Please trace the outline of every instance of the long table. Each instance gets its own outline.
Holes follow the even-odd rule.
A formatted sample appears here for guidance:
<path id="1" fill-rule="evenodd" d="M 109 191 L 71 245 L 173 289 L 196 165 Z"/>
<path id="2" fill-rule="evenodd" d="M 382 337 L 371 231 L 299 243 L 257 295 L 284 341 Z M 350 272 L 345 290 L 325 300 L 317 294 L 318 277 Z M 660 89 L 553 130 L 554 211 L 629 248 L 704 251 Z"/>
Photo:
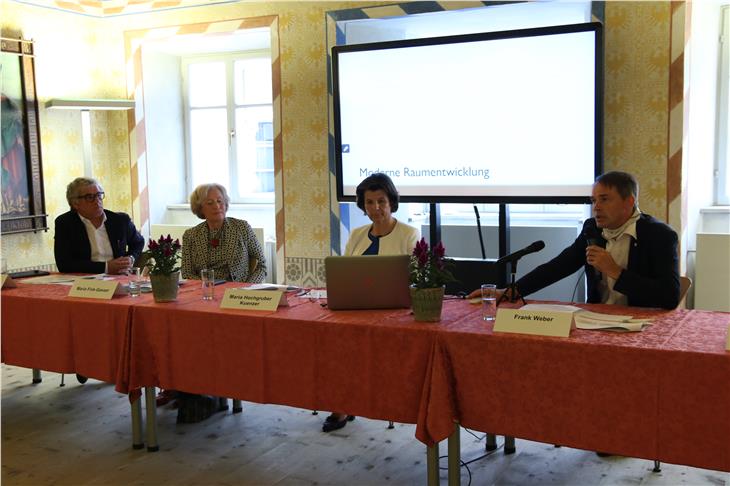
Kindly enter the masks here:
<path id="1" fill-rule="evenodd" d="M 461 300 L 446 300 L 441 323 L 415 323 L 409 310 L 331 311 L 306 298 L 290 297 L 290 306 L 273 313 L 219 309 L 223 289 L 241 284 L 217 286 L 217 300 L 205 303 L 197 286 L 189 286 L 174 303 L 157 304 L 147 295 L 134 299 L 126 297 L 100 302 L 65 297 L 66 287 L 19 284 L 19 288 L 2 291 L 2 359 L 5 363 L 69 373 L 74 372 L 115 383 L 117 391 L 133 394 L 141 388 L 159 387 L 318 410 L 338 410 L 371 418 L 416 424 L 416 437 L 430 447 L 452 435 L 456 423 L 478 430 L 558 444 L 714 469 L 730 471 L 730 353 L 723 350 L 730 314 L 687 310 L 662 311 L 611 306 L 586 306 L 593 310 L 653 318 L 653 325 L 641 333 L 617 333 L 575 330 L 566 339 L 494 333 L 492 324 L 481 321 L 479 308 Z M 156 419 L 148 401 L 148 424 Z"/>

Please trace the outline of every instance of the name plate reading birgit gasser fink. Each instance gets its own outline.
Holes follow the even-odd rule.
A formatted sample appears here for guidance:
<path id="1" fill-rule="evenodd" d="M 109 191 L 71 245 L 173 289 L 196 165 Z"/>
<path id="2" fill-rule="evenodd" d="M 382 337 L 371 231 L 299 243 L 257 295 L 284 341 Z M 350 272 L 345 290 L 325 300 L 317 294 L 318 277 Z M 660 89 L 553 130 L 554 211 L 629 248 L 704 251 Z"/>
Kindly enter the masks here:
<path id="1" fill-rule="evenodd" d="M 494 332 L 514 333 L 558 337 L 568 337 L 570 333 L 572 322 L 572 312 L 567 312 L 536 310 L 504 309 L 498 309 L 494 328 Z"/>
<path id="2" fill-rule="evenodd" d="M 106 300 L 112 299 L 118 286 L 119 282 L 112 280 L 102 280 L 81 278 L 74 281 L 68 295 L 70 297 L 86 298 Z"/>
<path id="3" fill-rule="evenodd" d="M 231 289 L 226 289 L 219 308 L 226 309 L 253 310 L 262 311 L 276 311 L 278 306 L 289 306 L 283 291 L 263 290 Z"/>

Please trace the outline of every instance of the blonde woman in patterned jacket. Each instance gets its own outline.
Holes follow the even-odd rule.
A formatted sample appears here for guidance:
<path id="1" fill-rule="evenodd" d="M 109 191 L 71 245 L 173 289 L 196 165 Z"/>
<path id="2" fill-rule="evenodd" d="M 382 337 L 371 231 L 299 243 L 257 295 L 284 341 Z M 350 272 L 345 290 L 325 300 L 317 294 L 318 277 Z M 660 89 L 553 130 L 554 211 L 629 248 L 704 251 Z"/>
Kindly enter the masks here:
<path id="1" fill-rule="evenodd" d="M 250 225 L 245 221 L 225 216 L 230 203 L 226 190 L 221 184 L 204 184 L 197 187 L 190 196 L 190 204 L 192 212 L 206 221 L 185 231 L 183 235 L 182 254 L 182 277 L 188 279 L 200 279 L 200 270 L 205 268 L 214 269 L 216 279 L 245 282 L 259 283 L 263 281 L 266 275 L 265 258 L 261 247 Z M 227 405 L 223 405 L 217 397 L 180 392 L 173 390 L 162 390 L 157 397 L 157 405 L 161 406 L 173 399 L 177 400 L 178 412 L 177 423 L 195 423 L 206 419 L 216 412 L 227 409 Z"/>
<path id="2" fill-rule="evenodd" d="M 206 221 L 185 231 L 183 235 L 182 254 L 182 277 L 189 279 L 200 279 L 200 270 L 206 268 L 215 270 L 215 278 L 231 281 L 258 283 L 263 282 L 266 276 L 266 263 L 262 248 L 248 222 L 225 216 L 229 206 L 229 198 L 226 190 L 221 184 L 202 184 L 195 189 L 190 197 L 191 212 Z"/>

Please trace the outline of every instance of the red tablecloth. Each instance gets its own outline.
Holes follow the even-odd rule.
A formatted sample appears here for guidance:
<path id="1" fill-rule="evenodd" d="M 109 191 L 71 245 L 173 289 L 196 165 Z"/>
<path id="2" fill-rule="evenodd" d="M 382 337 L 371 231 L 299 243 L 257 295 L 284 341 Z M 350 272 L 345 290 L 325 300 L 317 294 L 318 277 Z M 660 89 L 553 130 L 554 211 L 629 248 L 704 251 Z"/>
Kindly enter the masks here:
<path id="1" fill-rule="evenodd" d="M 463 319 L 442 325 L 434 363 L 431 405 L 438 413 L 427 418 L 429 433 L 434 440 L 446 437 L 457 419 L 464 427 L 545 442 L 722 470 L 730 470 L 730 353 L 723 351 L 730 314 L 680 310 L 669 312 L 612 306 L 589 306 L 594 311 L 653 318 L 653 325 L 641 333 L 572 330 L 570 338 L 559 338 L 493 333 L 493 326 L 480 320 L 477 311 Z"/>
<path id="2" fill-rule="evenodd" d="M 493 325 L 481 320 L 479 308 L 459 300 L 446 300 L 441 323 L 415 323 L 409 310 L 331 311 L 306 298 L 290 297 L 291 306 L 275 313 L 218 309 L 224 289 L 238 284 L 216 287 L 217 301 L 202 302 L 200 288 L 192 283 L 183 287 L 177 302 L 159 304 L 147 293 L 138 298 L 118 297 L 108 301 L 68 298 L 68 286 L 20 284 L 17 289 L 2 290 L 2 361 L 9 364 L 67 373 L 74 372 L 116 384 L 117 390 L 128 394 L 146 385 L 319 410 L 336 410 L 364 416 L 417 424 L 416 437 L 427 445 L 444 439 L 452 433 L 454 421 L 473 429 L 575 447 L 730 471 L 730 354 L 724 348 L 730 313 L 677 310 L 671 312 L 611 306 L 589 306 L 592 310 L 653 318 L 653 325 L 639 334 L 575 330 L 566 339 L 493 333 Z"/>
<path id="3" fill-rule="evenodd" d="M 126 346 L 125 336 L 131 321 L 131 307 L 133 299 L 129 297 L 116 297 L 109 301 L 95 300 L 67 297 L 70 287 L 63 285 L 18 284 L 18 288 L 2 290 L 2 362 L 13 365 L 65 373 L 77 373 L 107 382 L 116 382 L 120 359 Z M 139 299 L 152 299 L 142 295 Z"/>

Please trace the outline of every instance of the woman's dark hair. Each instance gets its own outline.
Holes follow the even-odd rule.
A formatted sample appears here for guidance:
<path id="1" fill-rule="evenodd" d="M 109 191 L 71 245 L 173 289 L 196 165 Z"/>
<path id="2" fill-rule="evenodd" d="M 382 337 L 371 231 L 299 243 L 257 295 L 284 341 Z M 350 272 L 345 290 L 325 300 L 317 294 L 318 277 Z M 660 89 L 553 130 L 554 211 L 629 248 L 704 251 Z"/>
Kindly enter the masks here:
<path id="1" fill-rule="evenodd" d="M 392 214 L 397 211 L 399 202 L 399 195 L 390 177 L 383 173 L 373 173 L 361 182 L 356 189 L 356 199 L 358 208 L 359 208 L 365 212 L 365 206 L 364 195 L 365 191 L 372 191 L 383 190 L 387 195 Z"/>

